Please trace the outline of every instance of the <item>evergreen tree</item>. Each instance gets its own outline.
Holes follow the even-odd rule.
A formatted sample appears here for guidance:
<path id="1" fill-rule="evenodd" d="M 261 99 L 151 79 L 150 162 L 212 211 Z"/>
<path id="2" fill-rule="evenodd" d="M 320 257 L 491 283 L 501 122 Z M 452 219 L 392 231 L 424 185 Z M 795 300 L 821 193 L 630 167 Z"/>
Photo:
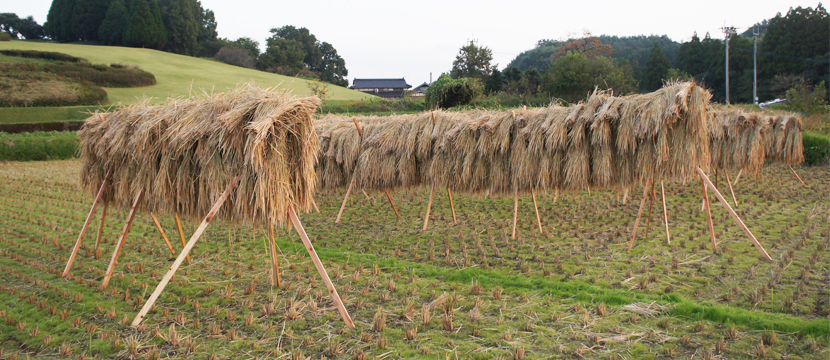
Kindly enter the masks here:
<path id="1" fill-rule="evenodd" d="M 485 85 L 485 90 L 488 94 L 492 94 L 497 93 L 501 90 L 504 80 L 502 78 L 502 74 L 496 67 L 492 72 L 487 78 Z"/>
<path id="2" fill-rule="evenodd" d="M 490 48 L 476 45 L 472 40 L 466 45 L 461 47 L 458 54 L 453 62 L 453 66 L 450 75 L 454 78 L 469 78 L 484 79 L 490 74 L 495 66 L 491 65 L 492 57 L 492 51 Z"/>
<path id="3" fill-rule="evenodd" d="M 646 91 L 654 91 L 661 88 L 666 75 L 671 67 L 670 62 L 657 43 L 656 42 L 646 62 L 644 69 L 641 85 L 642 89 Z"/>
<path id="4" fill-rule="evenodd" d="M 128 12 L 124 0 L 113 0 L 108 9 L 105 17 L 98 30 L 99 39 L 105 44 L 110 45 L 122 45 L 123 43 L 124 32 L 128 18 Z"/>
<path id="5" fill-rule="evenodd" d="M 166 34 L 158 6 L 158 3 L 154 0 L 130 0 L 128 7 L 129 17 L 124 31 L 123 42 L 125 46 L 160 49 L 166 44 Z"/>
<path id="6" fill-rule="evenodd" d="M 73 13 L 71 28 L 74 35 L 79 39 L 85 41 L 99 41 L 99 29 L 106 15 L 111 0 L 77 0 Z"/>
<path id="7" fill-rule="evenodd" d="M 336 85 L 345 87 L 348 86 L 348 80 L 345 78 L 348 74 L 348 70 L 346 69 L 345 62 L 338 54 L 335 48 L 330 44 L 326 42 L 319 43 L 319 48 L 321 52 L 321 65 L 319 68 L 320 80 Z"/>
<path id="8" fill-rule="evenodd" d="M 58 15 L 62 10 L 65 0 L 53 0 L 51 4 L 50 8 L 47 14 L 47 19 L 44 25 L 44 29 L 45 35 L 49 37 L 54 40 L 58 40 L 59 36 L 59 27 L 57 26 L 58 22 Z"/>
<path id="9" fill-rule="evenodd" d="M 74 12 L 75 0 L 54 0 L 47 15 L 47 21 L 44 25 L 46 35 L 55 40 L 62 42 L 69 42 L 77 40 L 72 31 L 72 20 Z"/>
<path id="10" fill-rule="evenodd" d="M 198 5 L 195 0 L 160 0 L 159 5 L 161 12 L 167 35 L 167 44 L 164 50 L 180 54 L 195 55 L 197 48 L 197 39 L 199 28 L 197 13 L 198 9 Z"/>
<path id="11" fill-rule="evenodd" d="M 705 72 L 708 65 L 707 59 L 703 57 L 703 46 L 696 32 L 695 32 L 691 40 L 688 42 L 681 44 L 676 62 L 676 68 L 684 72 L 696 77 Z"/>
<path id="12" fill-rule="evenodd" d="M 790 9 L 785 16 L 778 15 L 769 21 L 769 26 L 763 40 L 759 46 L 759 82 L 770 82 L 775 75 L 784 74 L 801 75 L 816 84 L 823 80 L 829 80 L 827 63 L 830 58 L 830 30 L 828 12 L 820 3 L 815 9 L 809 7 L 805 8 L 799 7 Z"/>

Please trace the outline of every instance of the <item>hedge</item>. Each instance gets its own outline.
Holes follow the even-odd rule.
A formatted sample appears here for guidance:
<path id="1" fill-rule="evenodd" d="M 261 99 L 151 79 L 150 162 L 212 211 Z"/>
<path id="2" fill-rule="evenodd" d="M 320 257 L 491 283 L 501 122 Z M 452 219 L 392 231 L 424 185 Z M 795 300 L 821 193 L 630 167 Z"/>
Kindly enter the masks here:
<path id="1" fill-rule="evenodd" d="M 4 133 L 0 133 L 0 161 L 33 161 L 67 159 L 75 157 L 79 146 L 79 140 L 75 132 L 62 132 L 54 131 L 52 132 L 43 132 L 12 134 Z"/>

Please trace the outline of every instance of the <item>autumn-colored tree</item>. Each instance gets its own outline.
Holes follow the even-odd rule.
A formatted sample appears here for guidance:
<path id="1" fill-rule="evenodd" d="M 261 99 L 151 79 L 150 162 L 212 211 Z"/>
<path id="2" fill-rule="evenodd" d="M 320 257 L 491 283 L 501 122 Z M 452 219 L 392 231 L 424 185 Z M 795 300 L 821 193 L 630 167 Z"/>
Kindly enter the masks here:
<path id="1" fill-rule="evenodd" d="M 577 54 L 584 54 L 590 58 L 602 56 L 607 57 L 611 56 L 613 52 L 611 45 L 606 44 L 602 44 L 598 37 L 594 36 L 588 31 L 585 30 L 582 37 L 569 39 L 555 54 L 551 55 L 551 60 L 555 60 L 560 57 L 565 55 L 569 52 Z"/>

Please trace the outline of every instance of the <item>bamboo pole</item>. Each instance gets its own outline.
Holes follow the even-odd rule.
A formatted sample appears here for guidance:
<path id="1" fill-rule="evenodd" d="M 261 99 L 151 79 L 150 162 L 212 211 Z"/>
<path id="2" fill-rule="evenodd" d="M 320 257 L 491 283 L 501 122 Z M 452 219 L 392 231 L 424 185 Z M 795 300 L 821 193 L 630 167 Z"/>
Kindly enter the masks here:
<path id="1" fill-rule="evenodd" d="M 176 256 L 175 250 L 173 248 L 169 240 L 159 222 L 151 210 L 150 215 L 155 225 L 162 236 L 163 239 L 170 251 L 173 256 Z"/>
<path id="2" fill-rule="evenodd" d="M 647 225 L 644 237 L 647 239 L 648 238 L 648 234 L 650 227 L 650 222 L 652 215 L 652 209 L 654 200 L 656 196 L 655 191 L 655 183 L 652 179 L 651 190 L 649 208 L 647 221 Z"/>
<path id="3" fill-rule="evenodd" d="M 555 189 L 554 202 L 553 200 L 554 205 L 557 201 L 558 197 L 558 189 L 559 188 Z"/>
<path id="4" fill-rule="evenodd" d="M 129 234 L 132 222 L 137 212 L 138 205 L 143 197 L 144 189 L 141 189 L 137 195 L 128 216 L 127 221 L 123 229 L 115 250 L 107 270 L 100 289 L 106 289 L 114 271 L 117 260 Z"/>
<path id="5" fill-rule="evenodd" d="M 273 225 L 272 222 L 269 227 L 269 238 L 270 254 L 272 261 L 272 273 L 271 284 L 274 285 L 274 282 L 278 288 L 281 288 L 281 282 L 279 268 L 278 260 L 278 256 L 276 250 L 276 244 L 275 242 Z"/>
<path id="6" fill-rule="evenodd" d="M 746 226 L 737 214 L 731 207 L 721 194 L 717 188 L 712 184 L 702 171 L 698 167 L 697 171 L 701 178 L 705 183 L 705 184 L 711 188 L 716 197 L 727 209 L 727 210 L 734 220 L 748 236 L 761 254 L 768 260 L 772 260 L 772 259 L 761 244 L 757 240 L 751 232 Z"/>
<path id="7" fill-rule="evenodd" d="M 93 203 L 89 213 L 85 221 L 79 236 L 74 246 L 64 271 L 62 274 L 63 278 L 67 275 L 70 268 L 78 252 L 84 236 L 88 228 L 92 218 L 99 203 L 101 199 L 112 172 L 112 168 L 111 167 L 104 179 Z M 103 222 L 103 216 L 102 219 Z"/>
<path id="8" fill-rule="evenodd" d="M 537 223 L 540 233 L 544 231 L 543 230 L 539 213 L 537 201 L 535 195 L 535 190 L 532 186 L 531 188 L 531 192 L 535 211 L 537 219 Z"/>
<path id="9" fill-rule="evenodd" d="M 312 196 L 311 200 L 312 204 L 315 209 L 317 213 L 320 213 L 320 211 L 318 207 L 314 198 Z"/>
<path id="10" fill-rule="evenodd" d="M 788 166 L 792 172 L 801 183 L 802 185 L 806 185 L 804 181 L 802 179 L 792 167 L 792 166 L 788 164 Z"/>
<path id="11" fill-rule="evenodd" d="M 516 237 L 517 220 L 518 208 L 518 186 L 515 190 L 514 199 L 514 208 L 513 227 L 511 239 L 515 239 Z"/>
<path id="12" fill-rule="evenodd" d="M 425 219 L 424 225 L 422 231 L 426 231 L 428 225 L 431 207 L 432 205 L 433 198 L 435 186 L 434 183 L 431 188 L 431 190 L 427 209 Z"/>
<path id="13" fill-rule="evenodd" d="M 453 220 L 454 223 L 457 223 L 456 211 L 455 211 L 453 198 L 452 195 L 451 190 L 448 186 L 447 189 L 447 190 L 452 212 Z"/>
<path id="14" fill-rule="evenodd" d="M 184 235 L 182 228 L 181 222 L 178 216 L 178 212 L 177 214 L 176 212 L 175 217 L 177 228 L 178 233 L 183 247 L 186 246 Z M 190 256 L 188 254 L 186 257 L 188 264 L 191 264 L 192 261 Z"/>
<path id="15" fill-rule="evenodd" d="M 397 217 L 400 218 L 399 212 L 398 211 L 390 195 L 388 190 L 386 190 L 386 194 L 389 202 L 393 209 Z"/>
<path id="16" fill-rule="evenodd" d="M 338 224 L 340 220 L 346 204 L 349 197 L 350 192 L 354 184 L 354 180 L 353 179 L 350 183 L 340 209 L 338 215 L 336 219 L 335 224 Z"/>
<path id="17" fill-rule="evenodd" d="M 198 240 L 204 232 L 206 228 L 218 212 L 223 204 L 238 181 L 239 177 L 235 177 L 228 185 L 226 189 L 211 209 L 205 218 L 179 254 L 174 262 L 157 287 L 146 302 L 131 324 L 134 328 L 141 322 L 171 279 L 186 257 L 195 245 Z"/>
<path id="18" fill-rule="evenodd" d="M 701 182 L 703 193 L 703 199 L 704 205 L 706 212 L 707 217 L 708 225 L 710 232 L 712 243 L 714 253 L 717 253 L 716 242 L 716 235 L 714 230 L 711 216 L 710 203 L 708 199 L 708 193 L 706 185 L 702 177 L 701 178 Z"/>
<path id="19" fill-rule="evenodd" d="M 308 253 L 311 258 L 334 302 L 341 316 L 349 329 L 355 327 L 350 316 L 328 275 L 299 219 L 293 208 L 289 206 L 288 210 L 290 218 L 294 227 L 300 235 Z"/>
<path id="20" fill-rule="evenodd" d="M 639 209 L 637 217 L 635 221 L 633 233 L 629 244 L 628 251 L 631 251 L 633 247 L 637 232 L 642 213 L 644 209 L 646 200 L 649 193 L 648 184 L 652 179 L 650 176 L 649 180 L 644 187 L 644 192 Z"/>
<path id="21" fill-rule="evenodd" d="M 663 181 L 661 181 L 661 193 L 663 209 L 664 217 L 664 221 L 666 232 L 667 239 L 667 243 L 669 244 L 671 243 L 670 232 L 668 224 L 667 210 L 666 205 L 665 197 L 665 193 Z"/>
<path id="22" fill-rule="evenodd" d="M 736 186 L 742 174 L 743 169 L 741 169 L 736 177 L 735 182 L 734 180 L 733 186 Z"/>
<path id="23" fill-rule="evenodd" d="M 627 200 L 629 192 L 629 188 L 625 188 L 623 192 L 623 197 L 622 204 L 623 206 L 627 204 Z"/>
<path id="24" fill-rule="evenodd" d="M 100 222 L 99 227 L 96 238 L 96 244 L 95 249 L 96 253 L 99 250 L 101 241 L 103 234 L 103 230 L 106 216 L 108 207 L 108 204 L 105 203 L 102 212 L 102 216 Z"/>
<path id="25" fill-rule="evenodd" d="M 734 202 L 737 209 L 738 205 L 735 193 L 729 176 L 729 172 L 725 170 L 727 182 L 729 186 L 730 192 Z"/>

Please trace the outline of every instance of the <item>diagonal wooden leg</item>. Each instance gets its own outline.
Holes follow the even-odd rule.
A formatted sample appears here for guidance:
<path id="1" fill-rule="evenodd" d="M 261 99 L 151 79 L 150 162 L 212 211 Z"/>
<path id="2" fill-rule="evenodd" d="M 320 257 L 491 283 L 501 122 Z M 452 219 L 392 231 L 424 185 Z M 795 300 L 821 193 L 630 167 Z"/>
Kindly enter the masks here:
<path id="1" fill-rule="evenodd" d="M 311 200 L 312 204 L 315 209 L 317 213 L 320 213 L 320 211 L 317 204 L 316 203 L 316 202 L 312 196 Z"/>
<path id="2" fill-rule="evenodd" d="M 742 174 L 743 169 L 741 169 L 737 175 L 735 180 L 733 184 L 731 185 L 736 186 Z"/>
<path id="3" fill-rule="evenodd" d="M 727 171 L 725 171 L 727 182 L 729 186 L 730 192 L 732 196 L 736 209 L 738 206 L 738 205 L 735 193 L 729 176 L 729 172 Z"/>
<path id="4" fill-rule="evenodd" d="M 399 212 L 398 211 L 390 195 L 388 190 L 387 189 L 386 194 L 388 199 L 396 215 L 396 217 L 400 218 Z"/>
<path id="5" fill-rule="evenodd" d="M 424 225 L 422 231 L 426 231 L 428 225 L 431 208 L 432 204 L 435 186 L 436 185 L 432 185 L 429 200 L 427 209 L 425 219 Z"/>
<path id="6" fill-rule="evenodd" d="M 758 241 L 752 234 L 738 215 L 732 208 L 720 192 L 704 173 L 698 167 L 697 172 L 703 182 L 708 186 L 723 205 L 738 225 L 746 234 L 761 254 L 768 260 L 772 260 L 772 259 L 762 245 Z"/>
<path id="7" fill-rule="evenodd" d="M 666 232 L 667 240 L 667 244 L 671 243 L 670 233 L 668 223 L 667 211 L 665 197 L 664 183 L 661 180 L 661 193 L 663 209 L 664 217 L 664 221 Z"/>
<path id="8" fill-rule="evenodd" d="M 559 188 L 555 189 L 554 202 L 553 200 L 554 205 L 557 201 L 558 197 L 558 189 Z"/>
<path id="9" fill-rule="evenodd" d="M 629 188 L 625 188 L 623 191 L 623 195 L 622 204 L 623 206 L 627 204 L 627 200 L 629 192 Z"/>
<path id="10" fill-rule="evenodd" d="M 144 191 L 145 190 L 141 189 L 135 199 L 131 209 L 126 223 L 123 229 L 115 250 L 106 272 L 105 277 L 100 288 L 106 289 L 113 273 L 115 264 L 126 241 L 126 239 L 130 231 L 131 225 L 137 211 L 138 205 L 143 197 Z"/>
<path id="11" fill-rule="evenodd" d="M 655 195 L 655 183 L 656 182 L 652 181 L 650 200 L 647 221 L 647 225 L 646 230 L 644 236 L 647 240 L 649 230 L 650 228 L 650 219 L 651 221 L 653 203 L 656 196 Z"/>
<path id="12" fill-rule="evenodd" d="M 310 240 L 293 208 L 289 206 L 288 212 L 293 225 L 296 230 L 299 234 L 306 248 L 306 249 L 332 298 L 340 314 L 348 328 L 354 328 L 355 326 L 334 286 L 329 277 Z"/>
<path id="13" fill-rule="evenodd" d="M 632 235 L 628 249 L 628 251 L 631 251 L 633 247 L 637 232 L 642 213 L 644 209 L 646 200 L 649 193 L 648 183 L 652 182 L 652 178 L 649 178 L 649 180 L 644 187 L 644 193 L 641 202 L 636 220 L 634 226 L 633 234 Z"/>
<path id="14" fill-rule="evenodd" d="M 338 215 L 336 219 L 335 224 L 338 224 L 341 218 L 342 214 L 344 210 L 350 194 L 350 192 L 354 184 L 354 180 L 353 179 L 348 188 L 345 196 L 340 209 Z"/>
<path id="15" fill-rule="evenodd" d="M 516 237 L 517 222 L 518 206 L 518 186 L 515 191 L 514 198 L 514 209 L 513 226 L 511 239 L 515 239 Z"/>
<path id="16" fill-rule="evenodd" d="M 450 203 L 451 207 L 451 210 L 453 218 L 453 222 L 456 223 L 457 223 L 456 211 L 455 212 L 453 197 L 451 191 L 449 187 L 447 187 L 447 190 Z"/>
<path id="17" fill-rule="evenodd" d="M 792 167 L 792 166 L 788 164 L 788 166 L 792 172 L 801 183 L 802 185 L 806 185 L 804 181 L 802 179 Z"/>
<path id="18" fill-rule="evenodd" d="M 272 273 L 271 284 L 281 288 L 281 282 L 278 261 L 278 256 L 276 250 L 276 245 L 274 237 L 274 233 L 273 224 L 269 224 L 269 248 L 270 255 L 272 262 Z"/>
<path id="19" fill-rule="evenodd" d="M 190 252 L 209 224 L 218 212 L 232 190 L 236 185 L 239 178 L 235 177 L 228 185 L 226 189 L 211 209 L 203 221 L 194 233 L 183 249 L 179 254 L 174 262 L 157 287 L 151 295 L 131 324 L 134 328 L 141 322 L 155 302 L 160 294 L 169 282 L 189 252 Z"/>
<path id="20" fill-rule="evenodd" d="M 102 215 L 99 226 L 98 232 L 96 238 L 96 244 L 95 248 L 96 254 L 98 250 L 99 250 L 102 237 L 105 220 L 107 214 L 108 204 L 105 203 L 102 211 Z"/>
<path id="21" fill-rule="evenodd" d="M 173 257 L 177 256 L 176 255 L 175 251 L 172 246 L 164 231 L 159 222 L 151 210 L 150 215 L 154 223 L 161 235 L 163 239 L 170 251 Z"/>
<path id="22" fill-rule="evenodd" d="M 711 216 L 710 203 L 708 197 L 708 193 L 706 185 L 702 176 L 701 178 L 701 182 L 703 193 L 703 201 L 706 212 L 709 230 L 710 230 L 711 239 L 714 253 L 717 253 L 716 242 L 716 235 L 714 231 L 713 224 Z"/>
<path id="23" fill-rule="evenodd" d="M 62 275 L 64 278 L 67 274 L 78 252 L 84 236 L 88 228 L 92 218 L 99 203 L 101 199 L 112 171 L 111 168 L 105 177 L 98 192 L 83 226 L 79 236 L 74 246 L 64 271 L 63 271 Z M 102 225 L 103 223 L 103 216 L 102 218 Z"/>
<path id="24" fill-rule="evenodd" d="M 179 218 L 177 212 L 175 215 L 176 225 L 177 223 L 177 230 L 183 247 L 183 249 L 186 244 L 183 231 L 182 228 L 181 222 Z M 187 255 L 186 258 L 188 264 L 191 264 L 191 259 L 189 255 Z"/>
<path id="25" fill-rule="evenodd" d="M 537 202 L 535 195 L 535 189 L 531 187 L 532 199 L 533 199 L 534 207 L 537 219 L 537 224 L 540 232 L 544 232 L 542 226 L 539 212 Z"/>

